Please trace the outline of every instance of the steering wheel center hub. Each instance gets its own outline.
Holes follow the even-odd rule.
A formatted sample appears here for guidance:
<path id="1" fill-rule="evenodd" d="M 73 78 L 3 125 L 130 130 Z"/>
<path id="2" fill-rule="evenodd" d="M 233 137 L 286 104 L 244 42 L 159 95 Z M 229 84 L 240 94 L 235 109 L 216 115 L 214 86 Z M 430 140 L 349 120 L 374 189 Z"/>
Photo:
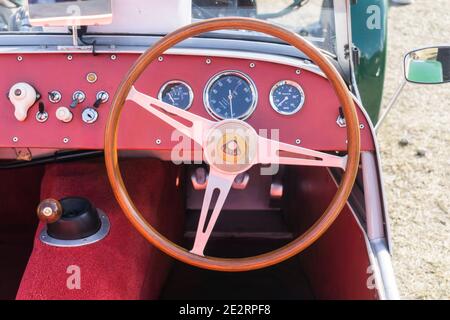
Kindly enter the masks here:
<path id="1" fill-rule="evenodd" d="M 204 156 L 209 165 L 214 167 L 223 173 L 235 174 L 243 172 L 251 168 L 255 162 L 257 153 L 257 133 L 250 125 L 240 120 L 225 120 L 220 122 L 209 131 L 205 140 L 204 147 Z"/>

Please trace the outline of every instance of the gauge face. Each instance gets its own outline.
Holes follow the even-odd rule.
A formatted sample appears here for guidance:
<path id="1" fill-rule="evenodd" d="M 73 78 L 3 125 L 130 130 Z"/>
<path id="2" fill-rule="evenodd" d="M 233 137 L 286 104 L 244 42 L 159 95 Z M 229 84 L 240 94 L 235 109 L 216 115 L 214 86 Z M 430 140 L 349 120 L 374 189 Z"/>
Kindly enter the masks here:
<path id="1" fill-rule="evenodd" d="M 292 81 L 285 80 L 281 81 L 274 85 L 270 93 L 270 102 L 273 109 L 279 113 L 283 115 L 291 115 L 296 113 L 301 110 L 305 102 L 305 97 L 304 92 L 301 86 L 297 83 Z"/>
<path id="2" fill-rule="evenodd" d="M 243 120 L 247 118 L 252 114 L 256 107 L 257 101 L 257 93 L 256 88 L 252 80 L 246 75 L 240 72 L 234 71 L 226 71 L 220 73 L 212 78 L 208 83 L 205 90 L 204 99 L 205 106 L 208 112 L 216 119 L 238 119 Z"/>
<path id="3" fill-rule="evenodd" d="M 189 109 L 192 104 L 194 98 L 192 89 L 185 82 L 174 80 L 175 81 L 170 81 L 164 84 L 160 90 L 158 95 L 158 99 L 166 103 L 174 106 L 181 109 L 185 110 Z"/>

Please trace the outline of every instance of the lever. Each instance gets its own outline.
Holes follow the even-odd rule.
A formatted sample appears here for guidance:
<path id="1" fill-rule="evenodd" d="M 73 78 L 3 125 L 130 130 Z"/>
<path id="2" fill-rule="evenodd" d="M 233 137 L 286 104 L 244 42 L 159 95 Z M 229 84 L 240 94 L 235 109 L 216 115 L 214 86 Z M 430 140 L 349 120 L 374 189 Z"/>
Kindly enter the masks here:
<path id="1" fill-rule="evenodd" d="M 80 91 L 76 91 L 73 95 L 73 99 L 71 105 L 70 103 L 70 108 L 76 108 L 77 105 L 83 102 L 86 98 L 86 96 L 84 92 Z"/>
<path id="2" fill-rule="evenodd" d="M 40 221 L 49 224 L 57 222 L 62 216 L 63 212 L 63 208 L 60 202 L 54 199 L 45 199 L 38 205 L 37 210 L 37 215 Z"/>
<path id="3" fill-rule="evenodd" d="M 99 91 L 96 96 L 96 100 L 93 106 L 97 109 L 101 104 L 106 103 L 109 99 L 109 94 L 105 91 Z"/>
<path id="4" fill-rule="evenodd" d="M 102 103 L 103 103 L 103 99 L 99 98 L 100 99 L 97 99 L 93 105 L 93 106 L 95 109 L 99 108 Z"/>
<path id="5" fill-rule="evenodd" d="M 33 106 L 40 97 L 36 90 L 29 84 L 24 82 L 20 82 L 11 87 L 8 96 L 9 99 L 16 109 L 14 114 L 17 120 L 22 122 L 26 120 L 28 113 L 29 109 Z"/>
<path id="6" fill-rule="evenodd" d="M 47 112 L 45 110 L 45 106 L 44 102 L 40 101 L 39 104 L 39 109 L 36 115 L 36 120 L 41 123 L 45 122 L 48 120 L 49 116 Z"/>

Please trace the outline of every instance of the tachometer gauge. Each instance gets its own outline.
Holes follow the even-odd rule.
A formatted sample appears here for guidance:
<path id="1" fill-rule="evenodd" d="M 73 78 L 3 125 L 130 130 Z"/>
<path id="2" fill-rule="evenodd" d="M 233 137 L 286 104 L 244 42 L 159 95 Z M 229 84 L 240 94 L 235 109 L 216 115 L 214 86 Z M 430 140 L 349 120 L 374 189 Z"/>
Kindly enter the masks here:
<path id="1" fill-rule="evenodd" d="M 277 112 L 283 115 L 291 115 L 296 113 L 301 110 L 305 102 L 305 95 L 303 90 L 301 86 L 296 82 L 287 80 L 283 80 L 274 85 L 271 90 L 270 95 L 270 103 L 273 109 Z"/>
<path id="2" fill-rule="evenodd" d="M 204 102 L 207 110 L 215 119 L 236 119 L 245 120 L 252 114 L 256 107 L 257 101 L 257 91 L 254 83 L 248 76 L 243 73 L 236 71 L 225 71 L 216 75 L 210 79 L 205 89 L 204 96 Z"/>
<path id="3" fill-rule="evenodd" d="M 158 95 L 158 99 L 164 102 L 174 106 L 181 109 L 186 110 L 190 108 L 192 104 L 194 96 L 191 87 L 184 82 L 178 80 L 174 80 L 168 82 L 164 84 L 160 90 Z"/>

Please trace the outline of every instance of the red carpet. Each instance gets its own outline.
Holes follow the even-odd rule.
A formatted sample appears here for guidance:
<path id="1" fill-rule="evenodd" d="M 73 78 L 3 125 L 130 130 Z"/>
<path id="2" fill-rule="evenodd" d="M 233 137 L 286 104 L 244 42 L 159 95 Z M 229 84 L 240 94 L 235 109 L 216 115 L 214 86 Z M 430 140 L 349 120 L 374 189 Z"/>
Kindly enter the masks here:
<path id="1" fill-rule="evenodd" d="M 125 217 L 116 202 L 108 182 L 102 161 L 47 166 L 43 181 L 41 198 L 61 198 L 69 196 L 80 196 L 88 198 L 94 205 L 104 211 L 111 220 L 111 233 L 102 241 L 96 244 L 79 248 L 55 248 L 42 244 L 36 237 L 33 251 L 20 286 L 17 299 L 151 299 L 158 298 L 171 265 L 170 259 L 151 246 L 138 234 Z M 124 160 L 121 167 L 128 190 L 136 205 L 148 220 L 152 222 L 162 233 L 170 238 L 177 238 L 182 232 L 184 210 L 182 204 L 181 192 L 177 191 L 175 184 L 178 169 L 171 164 L 153 160 Z M 81 290 L 68 290 L 66 283 L 69 276 L 67 268 L 73 265 L 80 267 L 81 273 Z M 40 225 L 37 235 L 42 227 Z"/>

